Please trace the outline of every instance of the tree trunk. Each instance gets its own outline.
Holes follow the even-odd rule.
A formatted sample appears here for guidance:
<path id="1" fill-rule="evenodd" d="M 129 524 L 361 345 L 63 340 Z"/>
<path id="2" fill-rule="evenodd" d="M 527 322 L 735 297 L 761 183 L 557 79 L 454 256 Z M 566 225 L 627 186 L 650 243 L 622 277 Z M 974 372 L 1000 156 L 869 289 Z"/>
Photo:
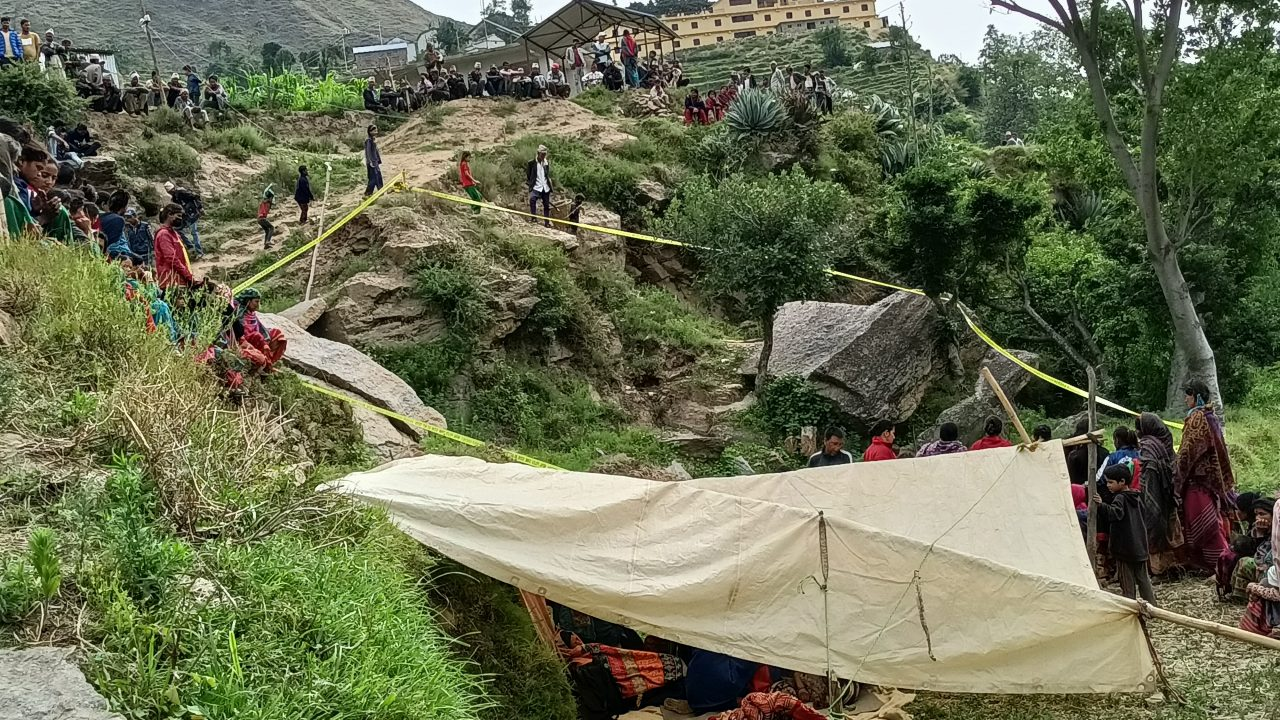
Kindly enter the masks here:
<path id="1" fill-rule="evenodd" d="M 1155 230 L 1162 239 L 1162 244 L 1149 243 L 1148 250 L 1167 305 L 1170 310 L 1174 333 L 1174 349 L 1166 395 L 1166 408 L 1173 409 L 1182 407 L 1183 398 L 1182 385 L 1192 377 L 1207 382 L 1214 403 L 1220 402 L 1220 396 L 1215 355 L 1208 341 L 1175 252 L 1161 224 Z"/>
<path id="2" fill-rule="evenodd" d="M 763 342 L 757 366 L 757 373 L 755 389 L 757 396 L 762 393 L 769 381 L 767 371 L 769 361 L 773 347 L 773 335 L 774 319 L 776 310 L 760 320 L 763 331 Z"/>

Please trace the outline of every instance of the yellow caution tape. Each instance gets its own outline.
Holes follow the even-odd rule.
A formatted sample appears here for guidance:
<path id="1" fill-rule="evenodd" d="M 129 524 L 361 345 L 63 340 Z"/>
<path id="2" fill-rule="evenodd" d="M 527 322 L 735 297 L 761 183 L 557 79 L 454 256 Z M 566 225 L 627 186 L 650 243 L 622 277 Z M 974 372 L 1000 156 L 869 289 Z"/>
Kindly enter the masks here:
<path id="1" fill-rule="evenodd" d="M 960 307 L 961 314 L 969 328 L 985 343 L 997 352 L 1034 376 L 1061 389 L 1086 399 L 1090 396 L 1087 391 L 1065 382 L 1026 363 L 996 342 L 976 324 L 967 311 Z M 583 224 L 549 217 L 549 222 L 577 227 L 620 237 L 673 246 L 706 249 L 702 247 L 650 235 L 593 225 Z M 413 186 L 413 191 L 445 200 L 526 217 L 548 220 L 544 217 L 491 203 L 475 201 L 464 197 Z M 923 296 L 924 290 L 905 287 L 828 268 L 825 272 L 831 276 Z M 1096 397 L 1097 403 L 1137 418 L 1139 413 L 1104 398 Z M 1165 425 L 1182 430 L 1183 423 L 1165 420 Z"/>
<path id="2" fill-rule="evenodd" d="M 495 449 L 517 462 L 533 467 L 556 470 L 564 469 L 535 458 L 511 451 L 431 424 L 424 421 L 385 409 L 359 399 L 310 383 L 303 381 L 303 385 L 312 390 L 325 395 L 416 427 L 431 434 L 437 435 L 470 447 Z"/>
<path id="3" fill-rule="evenodd" d="M 265 269 L 236 286 L 233 290 L 233 294 L 237 294 L 249 288 L 256 283 L 274 273 L 323 241 L 356 217 L 386 193 L 394 189 L 398 190 L 403 181 L 403 173 L 390 184 L 385 186 L 367 198 L 359 205 L 335 224 L 326 230 L 313 240 L 303 245 L 277 261 Z"/>

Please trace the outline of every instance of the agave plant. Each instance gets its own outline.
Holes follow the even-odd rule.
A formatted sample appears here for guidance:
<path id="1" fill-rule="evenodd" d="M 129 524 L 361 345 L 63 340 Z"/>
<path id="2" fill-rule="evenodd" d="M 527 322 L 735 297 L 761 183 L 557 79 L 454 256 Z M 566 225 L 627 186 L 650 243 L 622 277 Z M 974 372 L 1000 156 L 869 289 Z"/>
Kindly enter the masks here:
<path id="1" fill-rule="evenodd" d="M 791 125 L 795 128 L 805 130 L 817 127 L 821 120 L 821 112 L 816 104 L 810 96 L 799 90 L 787 90 L 776 94 L 782 106 Z"/>
<path id="2" fill-rule="evenodd" d="M 907 140 L 889 140 L 880 142 L 880 158 L 883 174 L 887 177 L 893 177 L 904 173 L 916 165 L 918 161 L 916 145 Z"/>
<path id="3" fill-rule="evenodd" d="M 757 137 L 771 134 L 781 130 L 786 120 L 786 114 L 782 105 L 774 94 L 758 90 L 748 90 L 739 94 L 726 111 L 725 124 L 735 138 Z"/>
<path id="4" fill-rule="evenodd" d="M 877 135 L 883 139 L 894 139 L 902 137 L 905 133 L 906 125 L 898 108 L 874 94 L 867 103 L 866 110 L 874 118 Z"/>
<path id="5" fill-rule="evenodd" d="M 1056 211 L 1061 220 L 1076 230 L 1083 230 L 1090 222 L 1102 219 L 1111 211 L 1112 206 L 1108 198 L 1102 193 L 1092 190 L 1070 190 L 1056 207 Z"/>

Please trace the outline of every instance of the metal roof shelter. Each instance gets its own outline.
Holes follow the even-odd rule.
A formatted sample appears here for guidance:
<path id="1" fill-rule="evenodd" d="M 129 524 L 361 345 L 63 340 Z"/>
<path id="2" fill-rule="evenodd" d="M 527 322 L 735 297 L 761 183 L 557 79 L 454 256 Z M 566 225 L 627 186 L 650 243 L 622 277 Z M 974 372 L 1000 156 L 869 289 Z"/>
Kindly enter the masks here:
<path id="1" fill-rule="evenodd" d="M 523 34 L 520 40 L 550 56 L 570 45 L 592 42 L 601 31 L 611 35 L 620 34 L 620 29 L 631 29 L 633 33 L 645 37 L 645 41 L 660 43 L 664 40 L 675 40 L 678 36 L 656 16 L 592 0 L 573 0 Z"/>

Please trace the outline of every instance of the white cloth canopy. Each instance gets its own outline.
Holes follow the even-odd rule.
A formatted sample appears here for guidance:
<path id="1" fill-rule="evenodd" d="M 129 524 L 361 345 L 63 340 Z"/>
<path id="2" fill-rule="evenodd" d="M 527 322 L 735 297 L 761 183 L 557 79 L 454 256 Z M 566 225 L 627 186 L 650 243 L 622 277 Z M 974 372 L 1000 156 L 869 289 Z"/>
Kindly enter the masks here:
<path id="1" fill-rule="evenodd" d="M 468 567 L 589 614 L 679 642 L 762 663 L 822 675 L 830 666 L 839 677 L 884 685 L 942 691 L 990 693 L 1089 693 L 1155 690 L 1154 663 L 1139 623 L 1136 603 L 1099 590 L 1089 571 L 1068 490 L 1062 448 L 1053 442 L 1034 452 L 1006 449 L 779 474 L 668 483 L 596 474 L 537 469 L 465 458 L 430 456 L 398 461 L 342 480 L 340 489 L 387 509 L 394 521 L 419 541 Z M 823 544 L 827 549 L 828 592 L 821 592 Z"/>

